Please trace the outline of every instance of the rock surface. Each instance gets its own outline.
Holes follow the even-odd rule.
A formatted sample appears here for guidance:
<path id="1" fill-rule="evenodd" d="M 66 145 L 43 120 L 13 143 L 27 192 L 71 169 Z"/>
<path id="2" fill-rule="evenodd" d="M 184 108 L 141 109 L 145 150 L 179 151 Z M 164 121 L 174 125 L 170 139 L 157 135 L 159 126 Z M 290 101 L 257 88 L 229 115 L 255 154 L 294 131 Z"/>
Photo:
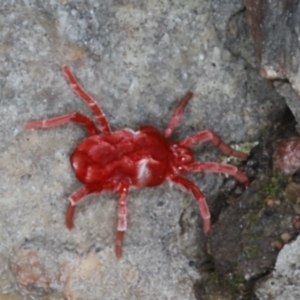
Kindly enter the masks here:
<path id="1" fill-rule="evenodd" d="M 283 80 L 278 85 L 278 92 L 285 98 L 287 103 L 294 114 L 298 124 L 300 120 L 300 102 L 299 98 L 300 94 L 300 76 L 299 72 L 300 56 L 299 38 L 300 32 L 300 7 L 297 0 L 278 0 L 274 1 L 246 0 L 245 3 L 250 26 L 252 33 L 257 56 L 260 66 L 260 73 L 262 77 L 273 80 Z M 289 81 L 288 85 L 285 81 Z"/>
<path id="2" fill-rule="evenodd" d="M 299 254 L 300 240 L 299 236 L 296 241 L 292 242 L 291 244 L 285 245 L 281 252 L 279 253 L 275 267 L 275 269 L 272 273 L 267 279 L 263 279 L 257 288 L 256 292 L 259 298 L 259 299 L 266 300 L 270 299 L 279 300 L 284 299 L 291 300 L 300 298 L 299 279 L 299 271 L 300 267 L 299 263 L 300 259 Z"/>
<path id="3" fill-rule="evenodd" d="M 134 129 L 149 123 L 163 131 L 179 98 L 190 89 L 195 95 L 187 108 L 180 126 L 171 139 L 178 140 L 206 128 L 213 130 L 225 141 L 232 144 L 255 141 L 268 131 L 282 114 L 285 105 L 282 97 L 275 92 L 271 83 L 259 78 L 253 65 L 224 46 L 220 33 L 228 30 L 226 20 L 241 9 L 240 2 L 234 1 L 221 18 L 214 12 L 223 10 L 221 1 L 214 1 L 213 6 L 206 1 L 112 1 L 35 1 L 2 1 L 0 16 L 0 88 L 0 201 L 1 205 L 0 220 L 0 288 L 3 293 L 20 293 L 31 297 L 42 296 L 57 299 L 100 299 L 196 299 L 195 284 L 205 275 L 199 266 L 206 261 L 205 240 L 197 205 L 190 194 L 165 184 L 159 187 L 130 192 L 128 230 L 125 237 L 123 258 L 118 261 L 113 254 L 116 223 L 116 195 L 108 193 L 87 197 L 77 209 L 75 217 L 75 228 L 72 232 L 65 228 L 64 219 L 68 196 L 80 187 L 70 167 L 69 156 L 76 144 L 86 136 L 80 126 L 72 124 L 47 130 L 24 130 L 23 125 L 26 121 L 58 116 L 75 110 L 91 116 L 90 110 L 71 91 L 61 71 L 62 64 L 68 64 L 84 87 L 101 105 L 113 129 L 128 127 Z M 213 214 L 219 191 L 225 177 L 214 174 L 198 174 L 189 177 L 204 191 Z M 219 152 L 209 145 L 194 148 L 198 160 L 218 160 Z"/>

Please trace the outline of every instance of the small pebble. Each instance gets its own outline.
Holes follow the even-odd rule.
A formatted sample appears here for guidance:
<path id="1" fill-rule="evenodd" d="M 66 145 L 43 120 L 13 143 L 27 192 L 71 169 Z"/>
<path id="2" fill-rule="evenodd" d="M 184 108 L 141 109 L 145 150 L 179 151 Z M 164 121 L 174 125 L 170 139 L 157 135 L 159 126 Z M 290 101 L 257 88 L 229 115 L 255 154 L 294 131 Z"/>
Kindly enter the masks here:
<path id="1" fill-rule="evenodd" d="M 281 201 L 277 199 L 276 200 L 272 199 L 268 199 L 270 200 L 267 200 L 267 205 L 269 206 L 273 206 L 277 205 L 277 206 L 281 204 Z"/>
<path id="2" fill-rule="evenodd" d="M 281 204 L 281 201 L 277 199 L 278 200 L 274 200 L 275 205 L 277 205 L 277 206 Z"/>
<path id="3" fill-rule="evenodd" d="M 285 244 L 289 242 L 291 239 L 291 235 L 289 233 L 285 232 L 286 233 L 281 234 L 281 239 Z"/>
<path id="4" fill-rule="evenodd" d="M 293 207 L 294 211 L 298 214 L 300 214 L 300 204 L 294 204 Z"/>
<path id="5" fill-rule="evenodd" d="M 273 247 L 279 250 L 281 250 L 283 246 L 283 243 L 281 241 L 277 240 L 276 240 L 272 242 L 271 245 Z"/>
<path id="6" fill-rule="evenodd" d="M 267 199 L 267 205 L 270 206 L 274 206 L 275 205 L 275 201 L 273 199 L 269 199 L 268 201 Z"/>
<path id="7" fill-rule="evenodd" d="M 294 137 L 290 138 L 280 142 L 275 146 L 273 158 L 273 164 L 274 168 L 278 170 L 287 176 L 292 175 L 297 172 L 300 168 L 300 138 L 298 137 Z"/>
<path id="8" fill-rule="evenodd" d="M 294 220 L 293 223 L 294 228 L 298 230 L 300 229 L 300 219 L 298 218 Z"/>
<path id="9" fill-rule="evenodd" d="M 297 203 L 298 200 L 300 203 L 300 199 L 298 199 L 300 194 L 300 184 L 298 184 L 294 182 L 289 182 L 285 190 L 285 194 L 287 198 L 288 198 L 293 202 Z"/>

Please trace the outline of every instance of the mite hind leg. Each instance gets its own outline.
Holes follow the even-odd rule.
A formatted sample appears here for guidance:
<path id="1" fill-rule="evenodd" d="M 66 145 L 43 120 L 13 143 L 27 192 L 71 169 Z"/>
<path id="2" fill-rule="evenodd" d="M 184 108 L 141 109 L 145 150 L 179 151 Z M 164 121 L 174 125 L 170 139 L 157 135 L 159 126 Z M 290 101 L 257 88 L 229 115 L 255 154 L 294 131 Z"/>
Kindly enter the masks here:
<path id="1" fill-rule="evenodd" d="M 191 181 L 183 177 L 177 176 L 172 176 L 172 177 L 168 179 L 177 185 L 184 188 L 189 191 L 193 194 L 198 204 L 201 216 L 202 216 L 204 232 L 206 234 L 208 234 L 210 230 L 211 226 L 211 217 L 209 209 L 204 195 L 200 189 Z"/>
<path id="2" fill-rule="evenodd" d="M 117 232 L 115 244 L 115 252 L 118 259 L 122 256 L 122 246 L 123 242 L 124 234 L 127 228 L 127 197 L 129 190 L 129 185 L 127 184 L 121 184 L 118 191 L 119 195 L 118 206 L 118 217 Z"/>
<path id="3" fill-rule="evenodd" d="M 69 202 L 65 217 L 65 220 L 67 228 L 71 230 L 72 229 L 74 228 L 74 224 L 73 220 L 75 212 L 76 205 L 81 201 L 83 197 L 89 194 L 94 193 L 99 193 L 103 190 L 101 186 L 88 185 L 83 187 L 74 193 L 68 198 Z"/>

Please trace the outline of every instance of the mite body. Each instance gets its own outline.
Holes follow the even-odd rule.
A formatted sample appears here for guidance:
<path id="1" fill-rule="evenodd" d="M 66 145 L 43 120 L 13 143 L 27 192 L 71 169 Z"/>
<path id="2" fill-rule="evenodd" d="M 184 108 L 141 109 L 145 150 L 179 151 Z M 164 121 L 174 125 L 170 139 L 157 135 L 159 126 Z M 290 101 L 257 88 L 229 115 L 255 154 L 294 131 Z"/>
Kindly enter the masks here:
<path id="1" fill-rule="evenodd" d="M 225 154 L 233 156 L 243 160 L 247 159 L 247 155 L 233 149 L 220 140 L 218 136 L 209 130 L 204 130 L 178 142 L 172 142 L 168 139 L 180 122 L 184 109 L 193 95 L 190 91 L 180 100 L 163 134 L 153 126 L 144 126 L 136 131 L 127 128 L 112 131 L 106 118 L 101 108 L 94 99 L 83 90 L 68 67 L 64 65 L 63 72 L 69 82 L 72 89 L 89 107 L 93 111 L 100 126 L 100 132 L 92 120 L 85 116 L 76 112 L 50 119 L 25 123 L 25 129 L 38 128 L 48 128 L 61 125 L 73 121 L 81 124 L 86 128 L 88 137 L 79 144 L 71 155 L 70 160 L 76 176 L 83 186 L 69 197 L 69 203 L 66 213 L 66 226 L 71 230 L 74 226 L 73 219 L 76 205 L 88 194 L 106 191 L 117 192 L 119 196 L 118 203 L 118 220 L 115 247 L 116 256 L 121 258 L 124 233 L 127 227 L 127 196 L 130 189 L 157 186 L 167 180 L 191 192 L 198 203 L 203 222 L 204 232 L 208 233 L 210 229 L 210 213 L 204 196 L 200 189 L 191 181 L 182 176 L 187 172 L 212 172 L 229 174 L 245 185 L 249 184 L 248 178 L 233 165 L 210 162 L 195 162 L 191 146 L 209 140 Z"/>

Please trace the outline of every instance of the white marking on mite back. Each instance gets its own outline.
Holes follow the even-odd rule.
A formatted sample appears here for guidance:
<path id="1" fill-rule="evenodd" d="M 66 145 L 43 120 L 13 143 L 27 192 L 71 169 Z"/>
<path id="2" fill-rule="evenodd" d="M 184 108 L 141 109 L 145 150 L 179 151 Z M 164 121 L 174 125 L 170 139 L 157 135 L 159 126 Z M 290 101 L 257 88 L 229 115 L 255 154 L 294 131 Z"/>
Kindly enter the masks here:
<path id="1" fill-rule="evenodd" d="M 134 135 L 137 135 L 141 132 L 139 131 L 135 131 L 129 128 L 125 128 L 123 129 L 130 133 Z"/>
<path id="2" fill-rule="evenodd" d="M 142 184 L 146 182 L 150 175 L 150 172 L 147 165 L 149 162 L 151 160 L 146 158 L 141 160 L 138 163 L 138 180 L 140 184 Z"/>
<path id="3" fill-rule="evenodd" d="M 76 161 L 75 159 L 72 163 L 74 169 L 77 170 L 78 170 L 79 166 L 77 159 Z"/>

